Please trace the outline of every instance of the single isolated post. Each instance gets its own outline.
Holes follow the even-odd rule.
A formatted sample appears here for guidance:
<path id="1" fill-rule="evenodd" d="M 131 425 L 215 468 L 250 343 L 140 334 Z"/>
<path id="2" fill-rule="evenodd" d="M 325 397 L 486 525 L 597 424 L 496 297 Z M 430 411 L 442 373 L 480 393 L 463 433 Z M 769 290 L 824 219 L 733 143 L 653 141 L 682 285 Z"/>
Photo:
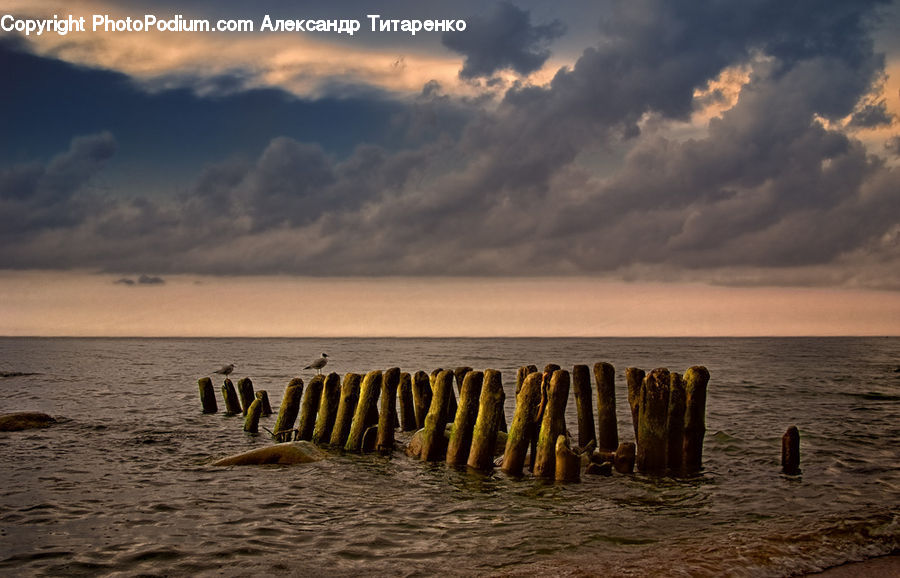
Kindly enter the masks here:
<path id="1" fill-rule="evenodd" d="M 293 378 L 286 388 L 273 431 L 276 441 L 281 442 L 291 441 L 294 424 L 298 414 L 304 386 L 303 382 L 301 378 Z"/>
<path id="2" fill-rule="evenodd" d="M 250 378 L 246 377 L 239 380 L 237 385 L 237 389 L 242 408 L 242 414 L 246 416 L 250 406 L 255 399 L 253 383 Z"/>
<path id="3" fill-rule="evenodd" d="M 467 463 L 471 445 L 474 426 L 479 409 L 479 399 L 481 395 L 484 376 L 483 372 L 470 370 L 465 373 L 460 389 L 459 408 L 455 416 L 453 428 L 448 443 L 446 461 L 448 465 L 463 465 Z M 456 376 L 460 375 L 457 371 Z"/>
<path id="4" fill-rule="evenodd" d="M 613 451 L 618 447 L 618 431 L 615 398 L 615 367 L 607 362 L 599 362 L 594 365 L 593 370 L 597 387 L 597 400 L 598 432 L 597 445 L 599 449 Z"/>
<path id="5" fill-rule="evenodd" d="M 216 413 L 218 412 L 214 389 L 211 378 L 207 377 L 203 377 L 198 380 L 199 392 L 204 414 L 211 413 Z"/>
<path id="6" fill-rule="evenodd" d="M 221 388 L 222 394 L 224 399 L 226 410 L 226 415 L 236 415 L 242 413 L 240 402 L 236 391 L 234 385 L 230 379 L 226 378 Z"/>
<path id="7" fill-rule="evenodd" d="M 433 387 L 433 397 L 431 405 L 425 420 L 425 425 L 421 433 L 422 447 L 420 457 L 423 461 L 438 461 L 444 459 L 447 445 L 445 434 L 446 425 L 449 419 L 449 409 L 452 392 L 454 373 L 450 371 L 442 371 L 435 376 Z"/>
<path id="8" fill-rule="evenodd" d="M 341 391 L 340 377 L 337 373 L 331 372 L 325 379 L 321 396 L 319 408 L 314 430 L 312 436 L 312 441 L 317 444 L 325 444 L 329 443 L 339 407 Z"/>
<path id="9" fill-rule="evenodd" d="M 555 480 L 559 482 L 580 482 L 580 477 L 581 457 L 571 449 L 568 438 L 565 434 L 561 434 L 557 438 L 555 446 Z"/>
<path id="10" fill-rule="evenodd" d="M 688 369 L 684 375 L 685 397 L 684 450 L 682 464 L 685 476 L 699 473 L 702 467 L 702 455 L 704 439 L 706 430 L 705 419 L 707 388 L 710 375 L 707 369 L 702 366 L 695 366 Z"/>
<path id="11" fill-rule="evenodd" d="M 346 451 L 353 452 L 363 451 L 363 437 L 367 429 L 378 423 L 377 403 L 381 388 L 383 376 L 381 371 L 369 371 L 363 380 L 360 390 L 359 401 L 356 407 L 347 441 L 344 447 Z"/>
<path id="12" fill-rule="evenodd" d="M 639 420 L 637 455 L 637 466 L 640 472 L 651 474 L 660 475 L 665 474 L 667 459 L 666 451 L 667 437 L 667 427 L 670 380 L 669 370 L 663 368 L 653 369 L 644 379 L 641 390 Z"/>
<path id="13" fill-rule="evenodd" d="M 542 374 L 537 372 L 532 372 L 524 380 L 517 397 L 517 401 L 513 419 L 510 425 L 506 446 L 503 458 L 502 470 L 510 475 L 517 476 L 522 475 L 528 449 L 530 445 L 534 424 L 537 418 L 541 398 Z"/>
<path id="14" fill-rule="evenodd" d="M 360 391 L 361 375 L 353 373 L 347 373 L 344 377 L 341 390 L 336 420 L 332 430 L 330 445 L 334 447 L 343 447 L 347 440 L 358 402 Z"/>
<path id="15" fill-rule="evenodd" d="M 306 389 L 306 393 L 301 406 L 298 428 L 296 439 L 304 441 L 311 441 L 324 385 L 324 376 L 317 374 L 310 381 Z"/>
<path id="16" fill-rule="evenodd" d="M 397 425 L 396 411 L 398 390 L 401 372 L 398 366 L 387 370 L 383 376 L 381 390 L 381 407 L 379 416 L 376 443 L 375 447 L 378 452 L 384 454 L 390 454 L 394 447 L 394 430 Z"/>
<path id="17" fill-rule="evenodd" d="M 417 371 L 413 377 L 413 400 L 415 412 L 416 424 L 416 429 L 423 429 L 426 416 L 429 410 L 432 398 L 432 390 L 429 375 L 423 371 Z"/>
<path id="18" fill-rule="evenodd" d="M 245 432 L 254 433 L 258 433 L 258 425 L 262 409 L 262 403 L 259 398 L 254 398 L 247 410 L 247 414 L 243 428 Z"/>
<path id="19" fill-rule="evenodd" d="M 480 395 L 478 412 L 473 433 L 471 446 L 467 463 L 470 468 L 482 471 L 486 471 L 492 469 L 495 448 L 502 421 L 505 396 L 502 384 L 501 372 L 491 369 L 485 371 Z"/>
<path id="20" fill-rule="evenodd" d="M 268 396 L 266 389 L 255 392 L 255 397 L 260 400 L 262 405 L 261 414 L 263 416 L 269 416 L 273 413 Z"/>
<path id="21" fill-rule="evenodd" d="M 671 372 L 670 377 L 670 382 L 667 424 L 667 467 L 673 476 L 680 476 L 683 471 L 684 424 L 686 403 L 683 377 L 678 372 Z"/>
<path id="22" fill-rule="evenodd" d="M 782 438 L 782 456 L 781 460 L 782 466 L 782 472 L 788 475 L 798 475 L 802 472 L 799 466 L 800 462 L 800 437 L 798 428 L 795 426 L 790 426 L 786 431 Z"/>
<path id="23" fill-rule="evenodd" d="M 585 447 L 592 440 L 596 440 L 595 426 L 594 422 L 592 400 L 590 372 L 587 365 L 575 365 L 572 374 L 572 384 L 576 406 L 578 426 L 578 446 Z"/>
<path id="24" fill-rule="evenodd" d="M 639 368 L 629 367 L 625 372 L 627 388 L 627 397 L 631 412 L 635 441 L 635 445 L 639 444 L 638 434 L 639 420 L 639 408 L 642 384 L 645 377 L 645 372 Z"/>
<path id="25" fill-rule="evenodd" d="M 538 477 L 551 478 L 555 476 L 555 468 L 556 442 L 559 436 L 565 434 L 565 409 L 568 398 L 570 386 L 570 375 L 568 371 L 560 369 L 553 371 L 544 412 L 538 437 L 537 450 L 534 469 L 534 475 Z"/>
<path id="26" fill-rule="evenodd" d="M 398 390 L 398 397 L 400 413 L 400 423 L 402 431 L 415 431 L 417 428 L 411 375 L 406 372 L 402 372 L 400 378 L 400 382 Z"/>

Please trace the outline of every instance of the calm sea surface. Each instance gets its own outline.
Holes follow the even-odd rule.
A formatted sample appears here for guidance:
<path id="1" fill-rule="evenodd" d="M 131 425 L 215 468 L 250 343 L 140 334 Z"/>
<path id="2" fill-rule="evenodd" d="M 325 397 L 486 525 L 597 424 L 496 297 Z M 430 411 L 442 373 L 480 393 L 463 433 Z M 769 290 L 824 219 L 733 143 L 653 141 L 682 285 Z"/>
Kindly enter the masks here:
<path id="1" fill-rule="evenodd" d="M 900 338 L 668 339 L 31 339 L 0 339 L 0 372 L 33 374 L 0 378 L 0 413 L 40 410 L 61 418 L 54 428 L 0 434 L 0 575 L 268 575 L 595 574 L 637 576 L 786 576 L 896 551 L 900 534 Z M 229 361 L 238 365 L 232 378 L 251 377 L 257 390 L 266 389 L 276 411 L 290 377 L 311 378 L 301 368 L 324 352 L 330 354 L 329 371 L 358 373 L 397 366 L 408 372 L 463 365 L 501 370 L 507 394 L 507 420 L 512 418 L 515 369 L 524 364 L 573 366 L 607 360 L 616 367 L 620 440 L 633 439 L 624 380 L 625 367 L 664 368 L 681 372 L 695 364 L 711 370 L 703 475 L 688 481 L 641 476 L 584 477 L 581 484 L 556 484 L 508 477 L 500 471 L 484 476 L 412 460 L 399 451 L 390 457 L 331 454 L 327 460 L 303 466 L 214 468 L 212 460 L 271 443 L 266 435 L 244 434 L 241 418 L 202 414 L 196 380 Z M 780 437 L 790 424 L 801 429 L 801 477 L 780 474 Z M 570 399 L 568 426 L 576 430 L 574 402 Z M 271 430 L 274 415 L 260 423 Z"/>

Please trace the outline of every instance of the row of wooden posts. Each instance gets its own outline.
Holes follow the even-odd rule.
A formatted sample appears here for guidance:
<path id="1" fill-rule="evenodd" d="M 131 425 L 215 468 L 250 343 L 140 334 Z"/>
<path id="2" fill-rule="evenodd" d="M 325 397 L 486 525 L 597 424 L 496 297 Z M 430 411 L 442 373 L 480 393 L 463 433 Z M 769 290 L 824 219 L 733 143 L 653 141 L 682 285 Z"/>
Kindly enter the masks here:
<path id="1" fill-rule="evenodd" d="M 507 428 L 504 410 L 505 393 L 498 370 L 475 371 L 470 367 L 411 374 L 396 368 L 359 374 L 314 376 L 305 389 L 301 378 L 295 378 L 287 385 L 272 434 L 276 441 L 304 440 L 353 452 L 378 452 L 386 454 L 393 452 L 395 428 L 416 432 L 406 452 L 426 461 L 444 461 L 452 465 L 466 465 L 477 470 L 489 470 L 495 466 L 495 449 L 503 442 L 499 466 L 510 475 L 521 475 L 526 467 L 539 477 L 568 481 L 579 481 L 582 468 L 591 473 L 632 472 L 636 464 L 640 472 L 656 475 L 690 476 L 701 470 L 708 371 L 702 366 L 691 367 L 683 375 L 658 368 L 646 374 L 638 368 L 628 368 L 625 373 L 636 443 L 619 442 L 615 403 L 615 368 L 607 362 L 593 365 L 598 410 L 594 413 L 590 371 L 587 365 L 575 365 L 571 373 L 552 363 L 541 372 L 532 364 L 517 371 L 515 413 Z M 245 415 L 244 431 L 257 432 L 260 416 L 272 414 L 265 390 L 254 393 L 250 378 L 241 378 L 236 389 L 227 377 L 221 389 L 227 413 Z M 204 413 L 217 412 L 213 383 L 208 377 L 198 380 Z M 568 433 L 564 416 L 571 386 L 574 392 L 578 425 L 577 443 Z M 454 381 L 460 396 L 456 399 Z"/>

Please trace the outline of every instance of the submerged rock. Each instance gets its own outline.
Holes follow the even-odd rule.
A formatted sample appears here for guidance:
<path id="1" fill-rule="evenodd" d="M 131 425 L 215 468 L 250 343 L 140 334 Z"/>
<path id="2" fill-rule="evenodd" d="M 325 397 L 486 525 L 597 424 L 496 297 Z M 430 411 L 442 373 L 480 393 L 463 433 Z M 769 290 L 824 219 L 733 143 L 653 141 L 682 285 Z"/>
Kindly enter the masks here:
<path id="1" fill-rule="evenodd" d="M 58 421 L 56 419 L 47 414 L 36 412 L 19 412 L 0 416 L 0 431 L 19 431 L 27 429 L 42 428 L 48 427 Z"/>
<path id="2" fill-rule="evenodd" d="M 257 449 L 223 458 L 213 463 L 214 466 L 232 466 L 273 464 L 288 465 L 308 463 L 322 460 L 327 456 L 313 444 L 307 441 L 297 441 L 282 443 Z"/>

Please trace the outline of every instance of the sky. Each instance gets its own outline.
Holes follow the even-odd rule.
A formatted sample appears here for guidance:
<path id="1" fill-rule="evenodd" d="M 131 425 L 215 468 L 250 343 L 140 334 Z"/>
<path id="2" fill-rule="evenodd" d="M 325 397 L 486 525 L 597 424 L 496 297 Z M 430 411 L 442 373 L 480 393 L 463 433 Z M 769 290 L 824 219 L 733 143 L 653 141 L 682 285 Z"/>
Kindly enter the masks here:
<path id="1" fill-rule="evenodd" d="M 112 1 L 1 0 L 0 71 L 0 335 L 453 335 L 899 335 L 900 324 L 900 5 L 885 1 L 572 0 L 558 5 L 529 1 L 363 2 Z M 93 15 L 143 20 L 147 13 L 161 19 L 249 20 L 253 32 L 93 31 Z M 260 30 L 265 19 L 359 19 L 358 33 Z M 465 21 L 464 31 L 370 31 L 371 13 L 384 19 Z M 14 23 L 71 16 L 87 20 L 84 32 L 25 34 Z"/>

